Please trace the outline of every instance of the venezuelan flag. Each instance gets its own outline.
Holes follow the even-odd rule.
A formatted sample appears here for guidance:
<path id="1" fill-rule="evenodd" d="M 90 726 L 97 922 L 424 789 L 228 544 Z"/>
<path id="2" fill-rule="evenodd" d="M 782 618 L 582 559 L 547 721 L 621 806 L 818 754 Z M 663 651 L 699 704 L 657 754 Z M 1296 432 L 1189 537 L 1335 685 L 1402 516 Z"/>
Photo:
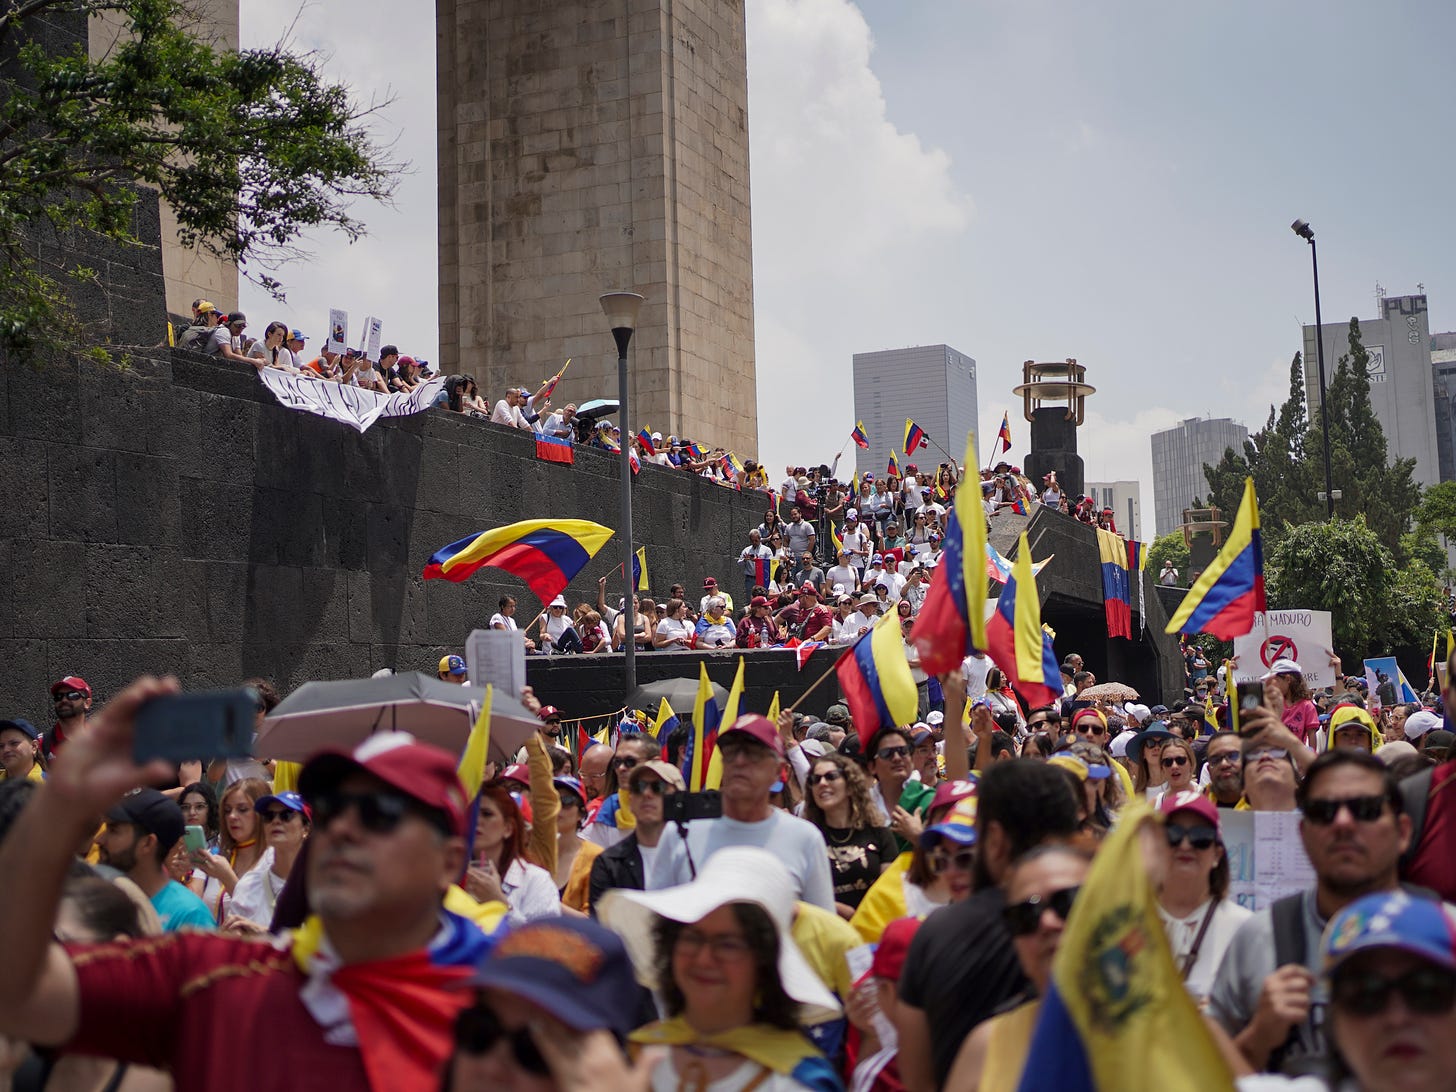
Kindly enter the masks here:
<path id="1" fill-rule="evenodd" d="M 999 430 L 997 439 L 1001 445 L 1002 453 L 1009 451 L 1012 446 L 1012 440 L 1009 425 L 1009 411 L 1003 414 L 1003 421 Z"/>
<path id="2" fill-rule="evenodd" d="M 948 512 L 942 557 L 911 635 L 920 657 L 923 670 L 937 676 L 958 668 L 966 654 L 987 648 L 986 604 L 989 596 L 985 566 L 989 548 L 986 537 L 986 522 L 980 499 L 970 490 L 959 490 L 952 511 Z M 967 438 L 966 457 L 968 465 L 974 465 L 974 434 Z"/>
<path id="3" fill-rule="evenodd" d="M 643 449 L 647 455 L 652 456 L 656 454 L 656 450 L 652 439 L 652 435 L 649 427 L 644 426 L 638 433 L 637 438 Z"/>
<path id="4" fill-rule="evenodd" d="M 646 546 L 637 549 L 634 554 L 633 567 L 633 587 L 640 592 L 645 592 L 650 588 L 646 556 Z"/>
<path id="5" fill-rule="evenodd" d="M 683 772 L 688 791 L 699 792 L 705 790 L 710 762 L 716 747 L 716 740 L 721 720 L 721 713 L 712 692 L 705 666 L 700 662 L 700 681 L 694 705 L 693 723 L 684 760 Z"/>
<path id="6" fill-rule="evenodd" d="M 835 551 L 836 558 L 839 551 L 843 550 L 844 546 L 842 537 L 837 527 L 831 523 L 829 528 L 830 532 L 830 539 Z"/>
<path id="7" fill-rule="evenodd" d="M 911 455 L 920 447 L 928 446 L 928 440 L 923 430 L 912 420 L 907 417 L 903 447 L 905 455 Z"/>
<path id="8" fill-rule="evenodd" d="M 754 562 L 754 581 L 755 585 L 768 589 L 772 581 L 776 578 L 780 563 L 777 559 L 769 558 L 757 558 Z"/>
<path id="9" fill-rule="evenodd" d="M 1208 633 L 1225 641 L 1246 634 L 1253 628 L 1255 614 L 1267 609 L 1259 515 L 1253 480 L 1250 476 L 1230 535 L 1219 554 L 1190 590 L 1165 628 L 1168 633 Z"/>
<path id="10" fill-rule="evenodd" d="M 1182 982 L 1168 945 L 1140 848 L 1142 823 L 1158 821 L 1140 800 L 1128 806 L 1098 852 L 1077 897 L 1059 945 L 1018 1086 L 1021 1092 L 1079 1092 L 1114 1088 L 1139 1092 L 1187 1092 L 1234 1089 L 1233 1077 Z"/>
<path id="11" fill-rule="evenodd" d="M 549 398 L 554 391 L 561 378 L 571 362 L 571 358 L 568 358 L 562 369 L 555 374 L 543 387 L 538 395 L 543 398 Z"/>
<path id="12" fill-rule="evenodd" d="M 1128 638 L 1132 636 L 1131 623 L 1130 584 L 1127 566 L 1127 545 L 1121 536 L 1099 527 L 1096 532 L 1098 541 L 1108 636 Z"/>
<path id="13" fill-rule="evenodd" d="M 523 580 L 542 603 L 546 603 L 560 593 L 612 536 L 611 529 L 589 521 L 551 519 L 524 521 L 481 533 L 445 546 L 432 554 L 423 572 L 423 578 L 461 582 L 486 565 L 500 569 Z"/>
<path id="14" fill-rule="evenodd" d="M 686 442 L 683 446 L 686 453 L 694 460 L 701 460 L 705 453 L 704 449 L 698 444 L 694 442 Z"/>
<path id="15" fill-rule="evenodd" d="M 485 697 L 477 719 L 471 731 L 457 769 L 458 776 L 471 801 L 465 832 L 466 842 L 465 863 L 461 871 L 473 860 L 473 846 L 479 811 L 480 790 L 482 786 L 489 753 L 490 723 L 493 701 L 493 685 L 487 682 Z"/>
<path id="16" fill-rule="evenodd" d="M 857 446 L 866 449 L 870 447 L 866 431 L 862 421 L 857 421 L 856 425 L 852 431 L 851 438 Z"/>
<path id="17" fill-rule="evenodd" d="M 668 735 L 679 726 L 680 720 L 665 697 L 661 701 L 658 715 L 652 729 L 652 735 L 659 744 L 665 746 Z"/>
<path id="18" fill-rule="evenodd" d="M 889 455 L 889 460 L 887 466 L 887 476 L 899 477 L 900 473 L 897 456 L 892 450 Z"/>
<path id="19" fill-rule="evenodd" d="M 745 684 L 745 659 L 740 655 L 734 679 L 720 718 L 720 724 L 732 725 L 740 714 L 741 703 Z M 722 761 L 721 756 L 715 745 L 709 758 L 703 788 L 707 790 L 717 790 L 721 788 L 722 774 Z"/>
<path id="20" fill-rule="evenodd" d="M 883 616 L 841 656 L 836 667 L 836 675 L 843 695 L 849 707 L 853 723 L 862 743 L 867 746 L 874 733 L 883 727 L 907 725 L 914 721 L 918 704 L 918 694 L 905 652 L 897 613 L 891 612 Z"/>
<path id="21" fill-rule="evenodd" d="M 992 658 L 1027 702 L 1029 708 L 1051 704 L 1062 695 L 1060 668 L 1053 649 L 1052 638 L 1042 627 L 1039 601 L 1027 537 L 1024 531 L 1020 537 L 1017 555 L 1010 575 L 999 597 L 996 609 L 986 626 L 987 648 Z"/>

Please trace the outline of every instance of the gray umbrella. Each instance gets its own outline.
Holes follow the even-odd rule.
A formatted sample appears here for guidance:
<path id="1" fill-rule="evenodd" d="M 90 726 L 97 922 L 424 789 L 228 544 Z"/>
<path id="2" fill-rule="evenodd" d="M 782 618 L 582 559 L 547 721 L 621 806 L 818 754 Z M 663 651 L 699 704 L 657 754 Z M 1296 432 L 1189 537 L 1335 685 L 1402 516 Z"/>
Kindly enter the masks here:
<path id="1" fill-rule="evenodd" d="M 697 676 L 668 679 L 639 685 L 629 698 L 629 706 L 643 710 L 655 719 L 661 701 L 665 696 L 675 713 L 685 717 L 692 716 L 699 683 Z M 711 690 L 720 710 L 725 706 L 729 692 L 719 684 L 710 682 Z"/>
<path id="2" fill-rule="evenodd" d="M 302 762 L 323 749 L 351 749 L 374 733 L 401 730 L 453 753 L 462 752 L 485 697 L 485 688 L 447 683 L 416 672 L 359 680 L 316 681 L 305 683 L 279 704 L 265 720 L 256 742 L 256 753 L 275 759 Z M 541 723 L 520 701 L 496 688 L 492 698 L 490 757 L 506 764 Z"/>

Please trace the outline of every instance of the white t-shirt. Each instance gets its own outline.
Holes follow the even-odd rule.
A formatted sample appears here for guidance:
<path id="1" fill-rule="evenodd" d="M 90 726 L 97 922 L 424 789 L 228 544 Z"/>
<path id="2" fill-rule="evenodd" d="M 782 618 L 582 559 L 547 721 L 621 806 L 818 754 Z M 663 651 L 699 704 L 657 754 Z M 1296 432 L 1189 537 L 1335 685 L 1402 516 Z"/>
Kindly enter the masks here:
<path id="1" fill-rule="evenodd" d="M 494 629 L 498 627 L 508 630 L 517 630 L 518 627 L 513 616 L 507 616 L 497 611 L 491 618 L 489 622 L 489 628 Z"/>
<path id="2" fill-rule="evenodd" d="M 561 915 L 560 897 L 554 880 L 544 869 L 516 857 L 502 879 L 502 889 L 510 908 L 505 919 L 512 927 L 534 919 Z"/>
<path id="3" fill-rule="evenodd" d="M 865 531 L 856 529 L 844 531 L 842 535 L 843 548 L 851 552 L 851 564 L 857 569 L 862 570 L 868 561 L 868 550 L 870 543 L 868 535 Z"/>
<path id="4" fill-rule="evenodd" d="M 685 642 L 690 641 L 694 634 L 693 628 L 686 620 L 680 619 L 664 618 L 658 623 L 657 634 L 669 639 L 676 637 L 684 638 Z M 670 646 L 676 648 L 688 648 L 687 642 Z"/>
<path id="5" fill-rule="evenodd" d="M 277 876 L 272 871 L 275 860 L 275 850 L 270 846 L 263 854 L 255 866 L 239 878 L 226 909 L 227 914 L 240 916 L 267 929 L 271 923 L 278 895 L 285 883 L 285 878 Z"/>
<path id="6" fill-rule="evenodd" d="M 644 889 L 655 889 L 658 866 L 658 846 L 644 846 L 638 841 L 637 847 L 643 866 Z"/>
<path id="7" fill-rule="evenodd" d="M 565 632 L 573 627 L 570 616 L 564 612 L 559 616 L 552 615 L 549 611 L 544 626 L 546 639 L 543 643 L 550 645 L 557 643 Z"/>
<path id="8" fill-rule="evenodd" d="M 695 867 L 700 870 L 715 851 L 731 846 L 751 846 L 767 850 L 777 857 L 795 879 L 798 897 L 832 912 L 834 907 L 833 887 L 824 838 L 812 823 L 775 809 L 766 819 L 754 823 L 725 818 L 689 822 L 686 843 Z M 658 847 L 657 871 L 648 890 L 688 883 L 693 878 L 683 840 L 675 826 L 664 831 Z"/>
<path id="9" fill-rule="evenodd" d="M 526 419 L 519 406 L 511 406 L 504 398 L 495 404 L 490 418 L 492 422 L 511 426 L 525 430 L 530 430 L 532 426 Z"/>
<path id="10" fill-rule="evenodd" d="M 843 585 L 843 590 L 847 593 L 853 592 L 859 585 L 859 571 L 850 566 L 842 566 L 836 565 L 827 570 L 825 574 L 825 579 L 832 589 L 836 585 Z"/>
<path id="11" fill-rule="evenodd" d="M 1215 974 L 1234 935 L 1242 924 L 1252 916 L 1252 912 L 1226 896 L 1218 902 L 1201 943 L 1195 963 L 1185 980 L 1187 990 L 1199 1006 L 1203 1007 L 1211 991 Z M 1185 918 L 1175 919 L 1159 904 L 1158 911 L 1171 947 L 1175 965 L 1180 972 L 1209 910 L 1210 902 L 1205 902 Z"/>

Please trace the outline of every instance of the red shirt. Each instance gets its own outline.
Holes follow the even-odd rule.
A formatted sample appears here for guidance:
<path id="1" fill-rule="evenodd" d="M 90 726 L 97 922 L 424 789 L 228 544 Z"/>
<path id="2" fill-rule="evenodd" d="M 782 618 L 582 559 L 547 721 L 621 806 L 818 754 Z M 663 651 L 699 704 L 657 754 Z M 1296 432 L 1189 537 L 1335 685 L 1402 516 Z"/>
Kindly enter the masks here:
<path id="1" fill-rule="evenodd" d="M 182 932 L 138 941 L 67 947 L 80 982 L 80 1028 L 65 1050 L 169 1069 L 179 1092 L 195 1089 L 210 1092 L 260 1092 L 267 1089 L 322 1088 L 337 1092 L 370 1089 L 359 1049 L 325 1043 L 323 1030 L 299 999 L 306 980 L 289 951 L 254 942 L 207 934 Z M 468 1001 L 470 991 L 460 990 L 459 1005 Z"/>
<path id="2" fill-rule="evenodd" d="M 1417 853 L 1403 879 L 1435 891 L 1444 901 L 1456 901 L 1456 759 L 1450 759 L 1433 770 L 1422 834 Z"/>

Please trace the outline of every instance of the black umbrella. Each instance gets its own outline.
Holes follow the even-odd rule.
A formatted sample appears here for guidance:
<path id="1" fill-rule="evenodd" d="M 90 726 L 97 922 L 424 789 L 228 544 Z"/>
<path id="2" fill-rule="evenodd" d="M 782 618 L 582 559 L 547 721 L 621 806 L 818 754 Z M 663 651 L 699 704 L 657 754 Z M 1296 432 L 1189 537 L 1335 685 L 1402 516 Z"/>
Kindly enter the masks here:
<path id="1" fill-rule="evenodd" d="M 448 683 L 417 672 L 359 680 L 314 681 L 303 684 L 276 707 L 263 723 L 256 745 L 257 753 L 274 759 L 302 762 L 323 749 L 352 749 L 374 733 L 400 730 L 456 754 L 462 752 L 485 697 L 485 688 Z M 490 753 L 498 762 L 509 762 L 540 722 L 520 701 L 496 688 L 492 697 Z"/>
<path id="2" fill-rule="evenodd" d="M 650 717 L 655 717 L 662 699 L 666 698 L 675 712 L 681 715 L 690 715 L 694 707 L 699 684 L 696 676 L 669 679 L 638 685 L 629 698 L 629 706 L 647 712 Z M 720 710 L 724 708 L 729 693 L 722 685 L 710 682 L 711 690 Z"/>

